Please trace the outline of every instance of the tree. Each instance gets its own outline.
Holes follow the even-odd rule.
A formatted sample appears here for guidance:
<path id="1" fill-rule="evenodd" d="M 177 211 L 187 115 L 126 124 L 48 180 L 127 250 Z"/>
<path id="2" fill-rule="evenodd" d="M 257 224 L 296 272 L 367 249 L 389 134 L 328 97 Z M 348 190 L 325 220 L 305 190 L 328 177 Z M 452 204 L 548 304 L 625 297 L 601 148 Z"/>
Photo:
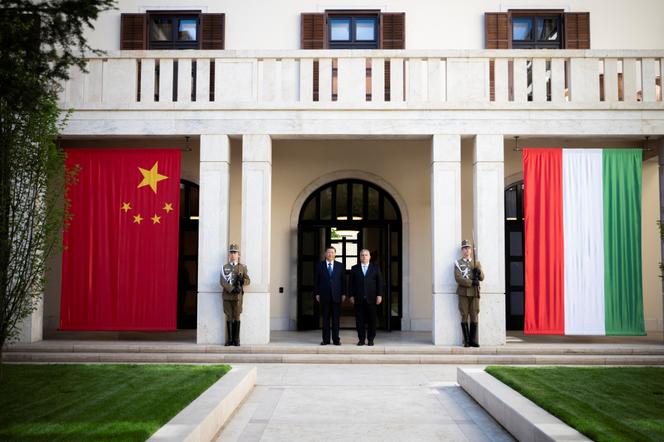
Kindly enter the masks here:
<path id="1" fill-rule="evenodd" d="M 64 155 L 58 148 L 55 141 L 66 120 L 65 116 L 57 106 L 57 97 L 61 82 L 67 79 L 71 68 L 75 66 L 85 71 L 85 60 L 81 57 L 87 52 L 100 53 L 89 46 L 84 35 L 98 17 L 99 13 L 112 8 L 115 0 L 48 0 L 44 1 L 4 0 L 0 8 L 0 107 L 0 362 L 5 343 L 17 336 L 19 323 L 34 309 L 34 302 L 43 292 L 46 259 L 57 244 L 60 232 L 67 219 L 67 203 L 62 203 L 66 183 L 75 175 L 71 172 L 64 173 Z"/>

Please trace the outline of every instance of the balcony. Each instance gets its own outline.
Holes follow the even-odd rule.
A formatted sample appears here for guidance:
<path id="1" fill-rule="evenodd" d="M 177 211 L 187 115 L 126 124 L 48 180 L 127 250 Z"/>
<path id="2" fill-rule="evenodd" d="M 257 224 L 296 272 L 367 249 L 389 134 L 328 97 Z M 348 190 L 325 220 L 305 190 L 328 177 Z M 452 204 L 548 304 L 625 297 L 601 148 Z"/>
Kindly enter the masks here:
<path id="1" fill-rule="evenodd" d="M 117 51 L 88 59 L 88 72 L 73 71 L 61 94 L 61 107 L 75 110 L 69 130 L 74 134 L 91 131 L 76 123 L 77 118 L 86 118 L 100 122 L 109 119 L 132 119 L 141 111 L 151 111 L 152 118 L 163 120 L 185 118 L 191 120 L 221 118 L 219 112 L 282 111 L 281 120 L 316 118 L 338 111 L 357 111 L 376 119 L 392 110 L 391 119 L 408 114 L 414 121 L 434 113 L 489 111 L 561 111 L 602 111 L 607 127 L 611 127 L 605 111 L 664 111 L 661 85 L 664 68 L 664 50 L 529 50 L 435 51 L 367 50 L 299 51 Z M 661 132 L 664 127 L 664 113 L 649 112 L 647 118 L 631 113 L 633 123 L 648 127 L 637 119 L 652 118 L 652 132 Z M 118 129 L 120 133 L 144 132 Z M 169 115 L 155 111 L 171 111 Z M 605 130 L 597 126 L 597 134 Z M 502 133 L 510 129 L 499 127 Z"/>

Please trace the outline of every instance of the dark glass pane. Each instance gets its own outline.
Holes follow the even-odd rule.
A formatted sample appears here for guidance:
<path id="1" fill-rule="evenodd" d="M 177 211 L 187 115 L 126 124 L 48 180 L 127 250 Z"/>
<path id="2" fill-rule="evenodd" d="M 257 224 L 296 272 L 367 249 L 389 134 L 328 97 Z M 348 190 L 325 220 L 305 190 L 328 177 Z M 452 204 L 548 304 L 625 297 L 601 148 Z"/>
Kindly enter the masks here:
<path id="1" fill-rule="evenodd" d="M 316 198 L 311 198 L 310 200 L 305 207 L 303 211 L 302 219 L 305 220 L 314 220 L 316 215 Z"/>
<path id="2" fill-rule="evenodd" d="M 190 191 L 189 212 L 190 216 L 198 216 L 199 214 L 199 189 L 194 187 L 191 187 L 189 193 Z"/>
<path id="3" fill-rule="evenodd" d="M 305 290 L 301 294 L 301 314 L 306 315 L 313 315 L 314 311 L 313 296 L 313 292 Z"/>
<path id="4" fill-rule="evenodd" d="M 550 17 L 546 18 L 537 18 L 537 39 L 541 41 L 557 41 L 559 38 L 559 28 L 558 24 L 559 22 L 556 17 Z"/>
<path id="5" fill-rule="evenodd" d="M 505 193 L 505 213 L 506 219 L 517 219 L 517 192 L 514 187 L 510 187 Z"/>
<path id="6" fill-rule="evenodd" d="M 329 19 L 328 24 L 330 28 L 330 41 L 350 41 L 350 19 Z"/>
<path id="7" fill-rule="evenodd" d="M 512 28 L 513 40 L 518 41 L 529 41 L 533 39 L 532 18 L 526 18 L 512 17 Z"/>
<path id="8" fill-rule="evenodd" d="M 183 232 L 182 247 L 182 255 L 197 255 L 198 251 L 198 230 L 188 230 Z"/>
<path id="9" fill-rule="evenodd" d="M 302 254 L 310 256 L 314 254 L 315 242 L 315 233 L 311 231 L 302 231 Z"/>
<path id="10" fill-rule="evenodd" d="M 379 192 L 375 188 L 369 187 L 368 190 L 368 219 L 375 220 L 379 219 L 380 214 L 379 205 Z"/>
<path id="11" fill-rule="evenodd" d="M 172 18 L 167 18 L 163 17 L 161 18 L 157 17 L 152 19 L 151 33 L 150 31 L 151 36 L 150 37 L 152 41 L 168 41 L 172 40 L 173 24 Z"/>
<path id="12" fill-rule="evenodd" d="M 398 249 L 399 251 L 399 233 L 397 232 L 391 232 L 391 256 L 396 258 L 399 254 Z"/>
<path id="13" fill-rule="evenodd" d="M 372 41 L 376 39 L 376 20 L 369 18 L 365 19 L 356 19 L 355 23 L 356 25 L 356 41 Z"/>
<path id="14" fill-rule="evenodd" d="M 524 315 L 524 292 L 510 292 L 510 313 L 513 315 Z"/>
<path id="15" fill-rule="evenodd" d="M 518 257 L 522 256 L 523 238 L 522 232 L 510 232 L 509 236 L 510 252 L 510 256 Z"/>
<path id="16" fill-rule="evenodd" d="M 363 207 L 363 188 L 362 184 L 352 184 L 352 220 L 363 220 L 363 215 L 362 211 Z"/>
<path id="17" fill-rule="evenodd" d="M 185 261 L 180 261 L 183 266 L 183 270 L 186 275 L 186 280 L 187 284 L 192 286 L 196 286 L 197 282 L 197 261 L 193 260 L 189 260 Z"/>
<path id="18" fill-rule="evenodd" d="M 384 216 L 385 220 L 397 220 L 397 216 L 396 211 L 393 205 L 389 199 L 390 198 L 384 197 Z"/>
<path id="19" fill-rule="evenodd" d="M 399 263 L 393 261 L 391 264 L 391 282 L 392 286 L 398 286 L 399 278 Z"/>
<path id="20" fill-rule="evenodd" d="M 523 266 L 523 262 L 510 262 L 510 285 L 515 286 L 523 286 L 524 282 Z"/>
<path id="21" fill-rule="evenodd" d="M 178 40 L 183 41 L 193 41 L 197 40 L 197 19 L 179 19 Z"/>
<path id="22" fill-rule="evenodd" d="M 398 317 L 399 315 L 399 292 L 397 291 L 392 291 L 391 294 L 391 316 Z"/>
<path id="23" fill-rule="evenodd" d="M 320 218 L 323 220 L 331 220 L 332 188 L 328 187 L 322 191 L 321 190 L 320 197 Z"/>
<path id="24" fill-rule="evenodd" d="M 313 261 L 303 261 L 302 264 L 301 285 L 308 286 L 313 286 L 313 282 L 314 268 L 315 265 Z"/>
<path id="25" fill-rule="evenodd" d="M 346 183 L 342 184 L 338 184 L 336 187 L 336 214 L 338 220 L 346 220 L 348 215 L 347 211 L 348 195 L 348 187 Z"/>

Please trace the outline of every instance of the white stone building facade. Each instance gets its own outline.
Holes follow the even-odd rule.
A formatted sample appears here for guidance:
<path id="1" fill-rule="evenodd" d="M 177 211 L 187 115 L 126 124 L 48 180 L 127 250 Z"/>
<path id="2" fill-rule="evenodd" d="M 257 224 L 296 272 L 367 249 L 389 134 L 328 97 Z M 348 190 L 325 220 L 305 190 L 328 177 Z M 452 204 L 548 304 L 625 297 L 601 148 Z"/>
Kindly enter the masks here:
<path id="1" fill-rule="evenodd" d="M 305 205 L 313 194 L 334 184 L 384 192 L 374 224 L 369 222 L 371 201 L 364 208 L 364 217 L 336 210 L 339 231 L 351 221 L 367 242 L 372 228 L 391 239 L 373 243 L 389 264 L 393 299 L 384 315 L 383 329 L 431 330 L 434 345 L 459 345 L 461 338 L 452 266 L 462 238 L 474 238 L 486 274 L 480 312 L 480 344 L 504 345 L 511 321 L 523 307 L 523 295 L 508 278 L 518 279 L 518 265 L 509 260 L 510 236 L 506 237 L 506 190 L 522 180 L 521 157 L 514 145 L 534 147 L 644 147 L 642 216 L 644 309 L 647 330 L 662 330 L 662 290 L 658 267 L 661 257 L 658 227 L 660 192 L 658 153 L 664 146 L 664 105 L 661 88 L 664 65 L 664 4 L 656 0 L 628 2 L 591 0 L 500 2 L 407 1 L 319 3 L 305 0 L 197 2 L 119 0 L 117 10 L 104 13 L 87 36 L 92 46 L 107 51 L 103 56 L 89 58 L 87 73 L 73 72 L 62 93 L 62 106 L 74 110 L 60 141 L 65 147 L 182 147 L 182 179 L 198 187 L 196 271 L 196 296 L 186 304 L 196 308 L 197 343 L 221 343 L 224 337 L 218 276 L 229 243 L 238 241 L 253 282 L 244 297 L 243 344 L 268 344 L 271 330 L 303 330 L 304 316 L 313 314 L 307 298 L 303 235 Z M 25 323 L 23 340 L 36 340 L 57 329 L 60 297 L 59 258 L 53 256 L 48 288 L 41 307 Z M 145 19 L 140 49 L 123 49 L 122 13 Z M 321 196 L 310 226 L 321 225 L 315 245 L 341 240 L 329 236 L 333 225 Z M 215 37 L 224 49 L 203 49 L 205 15 L 225 14 Z M 387 14 L 403 13 L 400 30 L 403 49 L 387 49 Z M 303 13 L 322 17 L 323 28 L 305 36 Z M 388 198 L 397 206 L 399 225 L 382 223 Z M 184 17 L 173 34 L 165 35 L 159 19 Z M 196 47 L 178 48 L 177 39 L 188 32 L 193 37 Z M 496 15 L 495 35 L 490 35 L 488 13 Z M 362 241 L 350 239 L 348 258 Z M 558 29 L 545 37 L 539 26 Z M 583 12 L 589 22 L 572 24 Z M 302 49 L 313 41 L 323 49 Z"/>

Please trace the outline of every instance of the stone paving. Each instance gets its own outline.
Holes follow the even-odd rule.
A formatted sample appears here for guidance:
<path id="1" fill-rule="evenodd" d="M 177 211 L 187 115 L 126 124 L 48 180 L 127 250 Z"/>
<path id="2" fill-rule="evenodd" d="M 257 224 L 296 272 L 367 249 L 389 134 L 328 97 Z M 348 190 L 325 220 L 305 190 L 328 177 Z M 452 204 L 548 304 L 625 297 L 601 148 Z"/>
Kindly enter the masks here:
<path id="1" fill-rule="evenodd" d="M 297 364 L 259 364 L 256 387 L 218 435 L 218 441 L 401 441 L 509 441 L 513 438 L 456 384 L 456 365 L 335 365 Z"/>

